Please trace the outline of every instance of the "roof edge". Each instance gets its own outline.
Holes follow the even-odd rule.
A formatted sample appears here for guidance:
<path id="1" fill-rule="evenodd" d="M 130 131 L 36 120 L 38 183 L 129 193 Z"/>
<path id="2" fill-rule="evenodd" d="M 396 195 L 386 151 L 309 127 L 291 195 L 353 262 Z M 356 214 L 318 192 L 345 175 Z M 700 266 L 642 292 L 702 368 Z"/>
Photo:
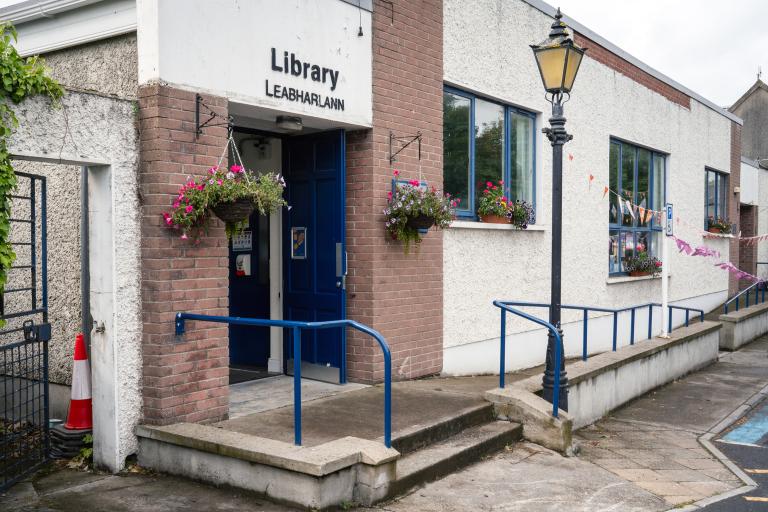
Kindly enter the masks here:
<path id="1" fill-rule="evenodd" d="M 30 0 L 12 5 L 0 9 L 0 19 L 17 24 L 25 23 L 36 19 L 53 17 L 54 15 L 99 2 L 104 0 Z"/>
<path id="2" fill-rule="evenodd" d="M 687 88 L 628 53 L 580 23 L 566 15 L 562 16 L 568 26 L 623 59 L 638 67 L 643 71 L 692 98 L 701 104 L 720 114 L 739 125 L 743 125 L 743 120 L 731 112 Z M 554 18 L 557 9 L 542 0 L 521 0 L 545 14 Z"/>
<path id="3" fill-rule="evenodd" d="M 729 107 L 729 111 L 733 112 L 733 109 L 737 108 L 749 97 L 756 91 L 759 89 L 764 89 L 762 90 L 768 91 L 768 85 L 760 79 L 758 78 L 756 82 L 738 99 Z"/>

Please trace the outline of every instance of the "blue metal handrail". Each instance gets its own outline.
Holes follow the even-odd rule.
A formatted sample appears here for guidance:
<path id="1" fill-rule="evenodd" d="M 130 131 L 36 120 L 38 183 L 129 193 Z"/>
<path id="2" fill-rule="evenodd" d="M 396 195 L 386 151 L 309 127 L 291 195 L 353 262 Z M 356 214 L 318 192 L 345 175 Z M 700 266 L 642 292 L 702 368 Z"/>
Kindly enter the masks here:
<path id="1" fill-rule="evenodd" d="M 556 419 L 558 416 L 560 373 L 561 360 L 562 356 L 561 351 L 561 336 L 557 329 L 550 323 L 518 310 L 511 307 L 506 302 L 496 300 L 492 303 L 501 310 L 500 364 L 500 388 L 505 388 L 505 361 L 506 313 L 509 312 L 547 328 L 552 333 L 555 338 L 555 358 L 554 365 L 555 371 L 553 387 L 553 400 L 552 402 L 553 410 L 552 414 Z"/>
<path id="2" fill-rule="evenodd" d="M 345 327 L 350 327 L 372 336 L 378 343 L 384 355 L 384 443 L 387 448 L 391 448 L 391 352 L 383 336 L 377 331 L 363 324 L 348 319 L 331 321 L 311 322 L 220 316 L 216 316 L 186 313 L 177 313 L 175 320 L 176 335 L 182 335 L 185 330 L 185 320 L 189 320 L 240 325 L 288 328 L 292 330 L 293 346 L 294 381 L 294 441 L 296 445 L 301 445 L 302 430 L 301 425 L 301 329 L 316 330 Z"/>
<path id="3" fill-rule="evenodd" d="M 741 296 L 746 294 L 746 307 L 750 307 L 750 293 L 754 288 L 755 294 L 755 300 L 754 304 L 765 303 L 766 293 L 765 286 L 760 286 L 766 283 L 763 281 L 757 281 L 745 289 L 738 293 L 724 304 L 724 313 L 728 314 L 729 305 L 735 301 L 736 305 L 736 311 L 739 310 Z M 762 297 L 760 293 L 762 290 Z"/>
<path id="4" fill-rule="evenodd" d="M 663 307 L 658 303 L 646 303 L 622 308 L 610 308 L 562 304 L 561 309 L 579 310 L 583 312 L 582 358 L 585 362 L 588 358 L 588 328 L 589 312 L 613 313 L 612 351 L 616 351 L 618 343 L 618 314 L 629 311 L 631 315 L 630 330 L 630 346 L 635 344 L 635 318 L 637 309 L 648 308 L 648 326 L 647 331 L 649 340 L 652 336 L 653 312 L 654 307 Z M 668 304 L 668 331 L 672 332 L 672 319 L 674 310 L 685 310 L 685 327 L 689 326 L 691 312 L 697 313 L 702 323 L 704 319 L 704 311 L 700 309 Z M 522 301 L 493 301 L 498 308 L 502 305 L 509 306 L 550 308 L 551 304 Z M 535 319 L 536 323 L 540 323 L 539 319 Z"/>

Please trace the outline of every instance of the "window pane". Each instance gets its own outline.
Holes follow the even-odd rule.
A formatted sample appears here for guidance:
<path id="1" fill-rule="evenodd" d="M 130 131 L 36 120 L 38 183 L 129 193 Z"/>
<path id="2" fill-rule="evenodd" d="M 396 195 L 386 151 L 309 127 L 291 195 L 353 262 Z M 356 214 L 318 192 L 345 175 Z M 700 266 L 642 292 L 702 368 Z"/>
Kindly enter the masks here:
<path id="1" fill-rule="evenodd" d="M 640 148 L 637 154 L 638 161 L 637 168 L 637 184 L 636 205 L 644 209 L 649 207 L 650 181 L 650 166 L 651 156 L 650 151 Z M 646 217 L 638 213 L 637 225 L 643 227 L 648 226 L 649 222 L 644 222 Z"/>
<path id="2" fill-rule="evenodd" d="M 706 174 L 707 199 L 706 210 L 706 217 L 715 217 L 715 209 L 716 193 L 715 180 L 716 176 L 714 172 L 707 171 Z"/>
<path id="3" fill-rule="evenodd" d="M 476 187 L 475 195 L 479 196 L 485 188 L 484 184 L 489 181 L 495 184 L 503 179 L 504 157 L 504 107 L 485 101 L 477 99 L 475 103 L 475 183 Z"/>
<path id="4" fill-rule="evenodd" d="M 533 118 L 512 112 L 510 116 L 511 175 L 510 192 L 511 197 L 516 200 L 524 200 L 533 205 L 534 181 L 533 156 Z"/>
<path id="5" fill-rule="evenodd" d="M 656 211 L 661 211 L 665 203 L 664 193 L 665 179 L 665 160 L 664 156 L 655 153 L 653 159 L 653 184 L 652 199 L 653 197 L 651 208 Z"/>
<path id="6" fill-rule="evenodd" d="M 611 230 L 609 233 L 609 272 L 613 273 L 621 271 L 620 260 L 621 262 L 621 254 L 619 242 L 619 232 L 615 230 Z"/>
<path id="7" fill-rule="evenodd" d="M 624 272 L 626 258 L 632 255 L 632 251 L 631 248 L 634 246 L 633 241 L 633 234 L 630 232 L 619 232 L 619 251 L 620 271 Z M 627 248 L 628 244 L 630 247 L 630 249 Z"/>
<path id="8" fill-rule="evenodd" d="M 469 209 L 470 161 L 470 115 L 471 101 L 467 98 L 446 92 L 444 92 L 444 134 L 443 138 L 444 150 L 444 191 L 461 200 L 460 209 Z"/>
<path id="9" fill-rule="evenodd" d="M 614 193 L 614 191 L 618 192 L 619 185 L 620 163 L 620 145 L 617 143 L 610 143 L 609 170 L 609 186 L 610 190 L 609 195 L 609 224 L 619 224 L 619 208 L 618 199 Z"/>
<path id="10" fill-rule="evenodd" d="M 718 206 L 717 210 L 719 218 L 728 219 L 727 202 L 728 192 L 727 175 L 719 173 L 716 174 L 719 180 L 718 187 Z"/>
<path id="11" fill-rule="evenodd" d="M 649 231 L 640 231 L 636 233 L 637 239 L 635 246 L 635 255 L 639 255 L 641 253 L 650 253 L 650 246 Z"/>
<path id="12" fill-rule="evenodd" d="M 622 144 L 622 165 L 621 192 L 622 198 L 626 201 L 634 202 L 635 192 L 634 178 L 635 156 L 636 152 L 634 147 L 627 144 Z M 633 218 L 625 202 L 622 208 L 623 216 L 622 224 L 626 226 L 633 226 Z"/>

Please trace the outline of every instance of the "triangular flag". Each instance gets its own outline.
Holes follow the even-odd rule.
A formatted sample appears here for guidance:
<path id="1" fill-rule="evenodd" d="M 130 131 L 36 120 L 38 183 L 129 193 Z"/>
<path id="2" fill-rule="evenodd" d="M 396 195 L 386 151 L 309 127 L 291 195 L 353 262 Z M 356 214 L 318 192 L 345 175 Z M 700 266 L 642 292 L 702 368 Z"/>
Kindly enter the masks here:
<path id="1" fill-rule="evenodd" d="M 591 184 L 594 179 L 594 176 L 591 174 L 589 174 L 589 188 L 591 191 Z"/>
<path id="2" fill-rule="evenodd" d="M 609 190 L 609 188 L 610 187 L 606 186 L 605 185 L 604 190 L 604 191 L 603 197 L 604 199 L 607 194 Z"/>

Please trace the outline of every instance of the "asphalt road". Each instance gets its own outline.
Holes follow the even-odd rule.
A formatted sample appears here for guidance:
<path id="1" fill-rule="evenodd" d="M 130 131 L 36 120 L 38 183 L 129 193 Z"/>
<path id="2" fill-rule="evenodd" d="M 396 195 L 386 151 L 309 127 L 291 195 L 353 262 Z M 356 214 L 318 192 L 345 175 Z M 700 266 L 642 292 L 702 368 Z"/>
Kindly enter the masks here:
<path id="1" fill-rule="evenodd" d="M 753 479 L 760 486 L 754 490 L 713 504 L 702 509 L 708 512 L 764 512 L 768 510 L 768 399 L 757 406 L 746 416 L 738 421 L 717 440 L 716 444 L 719 449 Z"/>

